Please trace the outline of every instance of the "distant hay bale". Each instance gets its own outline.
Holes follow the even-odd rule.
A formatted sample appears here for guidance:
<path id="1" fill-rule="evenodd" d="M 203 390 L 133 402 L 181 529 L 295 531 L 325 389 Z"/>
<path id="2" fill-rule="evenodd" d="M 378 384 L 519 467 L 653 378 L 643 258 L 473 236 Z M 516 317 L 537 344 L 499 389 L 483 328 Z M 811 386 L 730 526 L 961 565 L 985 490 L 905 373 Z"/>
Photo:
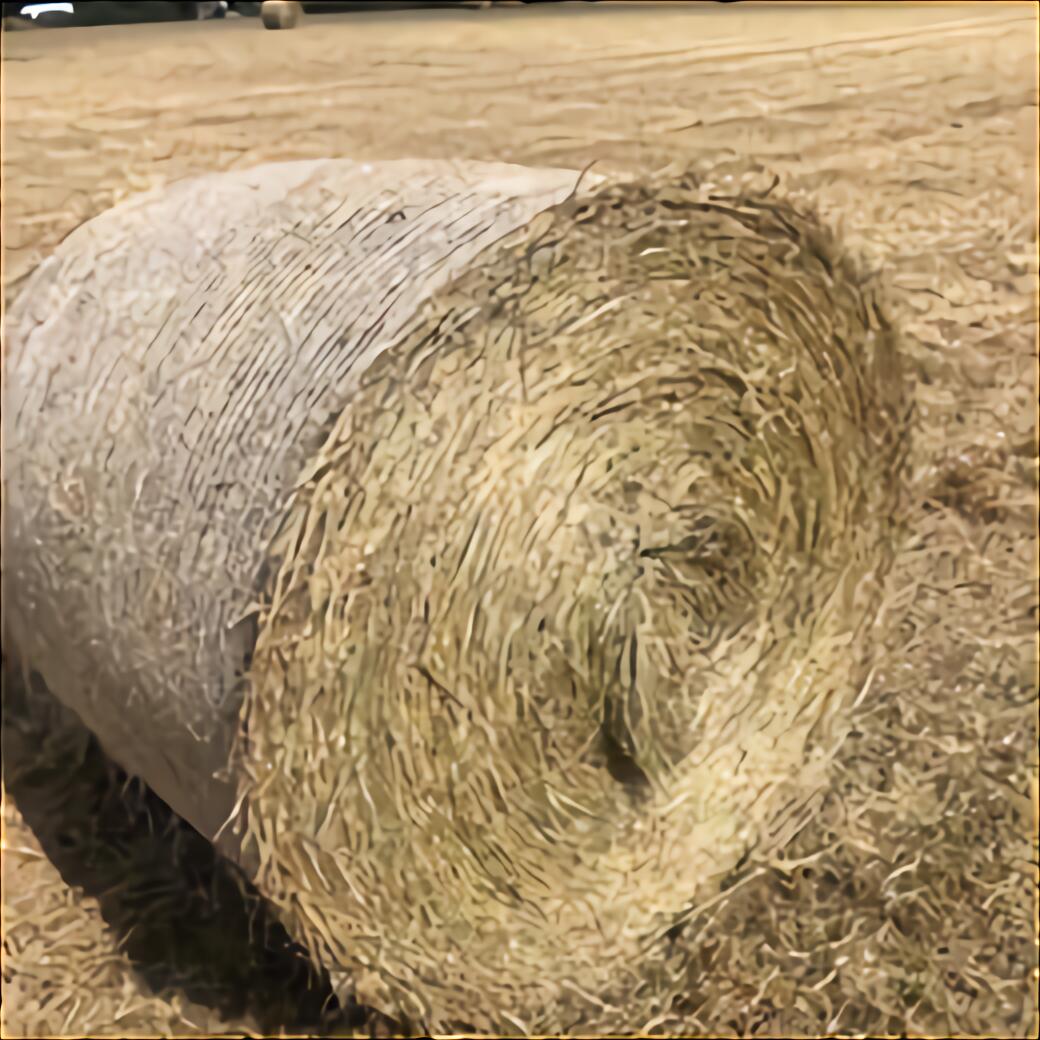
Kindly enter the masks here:
<path id="1" fill-rule="evenodd" d="M 655 1006 L 646 975 L 661 937 L 752 848 L 782 844 L 810 814 L 847 727 L 848 708 L 866 679 L 898 515 L 908 420 L 896 341 L 875 285 L 812 217 L 759 191 L 721 198 L 691 176 L 674 172 L 597 186 L 559 204 L 484 253 L 419 311 L 414 328 L 372 364 L 307 470 L 268 557 L 269 573 L 236 761 L 246 813 L 245 856 L 258 864 L 257 881 L 323 963 L 356 983 L 361 999 L 432 1029 L 553 1030 L 578 1026 L 587 1010 L 616 1008 L 618 1029 L 645 1022 Z"/>

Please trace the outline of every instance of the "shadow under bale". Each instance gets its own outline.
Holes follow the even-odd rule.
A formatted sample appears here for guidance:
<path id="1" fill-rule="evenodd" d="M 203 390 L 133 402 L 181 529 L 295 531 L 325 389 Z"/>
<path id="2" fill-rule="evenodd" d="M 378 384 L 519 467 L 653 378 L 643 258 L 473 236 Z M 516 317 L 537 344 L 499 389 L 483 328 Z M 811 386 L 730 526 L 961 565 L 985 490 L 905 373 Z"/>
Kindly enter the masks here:
<path id="1" fill-rule="evenodd" d="M 56 958 L 55 937 L 78 923 L 74 902 L 63 907 L 62 918 L 34 924 L 50 962 L 48 989 L 55 998 L 65 986 L 79 999 L 68 1033 L 83 1026 L 116 1034 L 120 1022 L 106 1020 L 103 1008 L 111 994 L 91 992 L 88 982 L 114 950 L 123 950 L 147 991 L 166 998 L 176 993 L 217 1014 L 225 1023 L 242 1022 L 261 1035 L 292 1033 L 353 1035 L 359 1030 L 383 1028 L 381 1017 L 349 1003 L 342 1007 L 330 987 L 327 973 L 315 970 L 304 949 L 294 943 L 246 877 L 139 781 L 129 779 L 104 753 L 78 720 L 38 683 L 27 693 L 22 677 L 4 668 L 3 782 L 5 790 L 64 881 L 73 891 L 95 899 L 112 937 L 109 951 L 80 943 L 66 963 Z M 5 908 L 5 940 L 17 936 L 19 949 L 49 893 L 19 891 L 18 909 L 10 901 Z M 39 970 L 38 964 L 20 964 L 17 949 L 5 949 L 5 971 Z M 22 1021 L 27 1010 L 11 1005 L 5 1017 Z"/>
<path id="2" fill-rule="evenodd" d="M 320 962 L 369 1003 L 437 1030 L 618 1029 L 649 1021 L 680 982 L 668 978 L 667 949 L 693 902 L 728 886 L 750 850 L 782 846 L 813 814 L 848 728 L 849 708 L 868 680 L 884 614 L 885 582 L 900 529 L 909 416 L 896 335 L 885 318 L 880 289 L 813 217 L 759 191 L 719 191 L 672 170 L 643 180 L 597 187 L 545 212 L 493 249 L 419 311 L 413 330 L 374 362 L 308 469 L 273 548 L 237 759 L 246 819 L 243 849 L 259 884 Z"/>

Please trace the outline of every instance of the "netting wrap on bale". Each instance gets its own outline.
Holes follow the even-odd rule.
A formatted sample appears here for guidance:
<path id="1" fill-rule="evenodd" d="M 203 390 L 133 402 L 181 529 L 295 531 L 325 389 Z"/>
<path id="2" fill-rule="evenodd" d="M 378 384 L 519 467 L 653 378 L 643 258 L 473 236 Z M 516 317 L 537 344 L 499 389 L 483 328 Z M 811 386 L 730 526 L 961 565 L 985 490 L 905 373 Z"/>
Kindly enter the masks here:
<path id="1" fill-rule="evenodd" d="M 812 216 L 749 186 L 723 196 L 693 175 L 675 171 L 593 186 L 548 210 L 473 260 L 468 270 L 418 309 L 413 328 L 372 363 L 308 467 L 267 558 L 269 572 L 236 760 L 248 829 L 244 841 L 259 882 L 320 960 L 355 983 L 362 999 L 433 1029 L 549 1030 L 614 1019 L 618 1029 L 647 1019 L 664 989 L 649 981 L 667 932 L 753 848 L 784 843 L 813 810 L 854 701 L 867 683 L 899 512 L 908 415 L 895 333 L 885 320 L 881 290 Z"/>
<path id="2" fill-rule="evenodd" d="M 235 785 L 225 769 L 243 695 L 242 670 L 251 650 L 254 606 L 267 544 L 302 468 L 320 444 L 324 427 L 349 398 L 356 374 L 394 338 L 425 296 L 454 277 L 485 248 L 574 190 L 577 172 L 491 163 L 403 160 L 368 163 L 337 159 L 279 163 L 190 179 L 128 200 L 78 227 L 28 279 L 8 315 L 3 400 L 5 502 L 4 645 L 85 721 L 120 765 L 141 776 L 180 814 L 211 838 L 234 806 Z"/>

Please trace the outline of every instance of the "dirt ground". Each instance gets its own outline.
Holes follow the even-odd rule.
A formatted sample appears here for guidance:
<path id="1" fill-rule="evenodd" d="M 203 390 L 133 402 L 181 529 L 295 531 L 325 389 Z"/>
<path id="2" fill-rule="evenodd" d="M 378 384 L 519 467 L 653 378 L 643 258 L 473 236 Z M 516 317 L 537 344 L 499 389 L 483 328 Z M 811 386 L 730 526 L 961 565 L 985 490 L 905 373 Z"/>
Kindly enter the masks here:
<path id="1" fill-rule="evenodd" d="M 267 33 L 253 20 L 4 33 L 3 220 L 6 301 L 37 262 L 74 227 L 132 193 L 195 173 L 312 157 L 457 157 L 632 172 L 676 162 L 710 162 L 724 185 L 728 166 L 752 158 L 778 177 L 778 191 L 814 206 L 859 257 L 887 272 L 896 319 L 908 337 L 919 419 L 913 458 L 920 526 L 900 560 L 905 618 L 877 676 L 836 787 L 842 794 L 779 862 L 763 864 L 714 918 L 714 930 L 757 918 L 763 935 L 751 959 L 725 961 L 726 939 L 708 938 L 691 961 L 691 998 L 662 1012 L 659 1031 L 767 1035 L 886 1033 L 1022 1036 L 1035 1029 L 1036 627 L 1037 13 L 1033 4 L 719 5 L 641 3 L 315 15 L 291 33 Z M 69 718 L 39 697 L 33 706 L 5 691 L 4 1035 L 147 1035 L 346 1030 L 363 1021 L 359 1011 L 334 1007 L 326 978 L 310 977 L 300 955 L 248 887 L 146 792 L 126 783 Z M 849 913 L 845 926 L 816 925 L 805 907 L 829 899 Z M 89 982 L 80 977 L 86 950 L 97 969 Z"/>

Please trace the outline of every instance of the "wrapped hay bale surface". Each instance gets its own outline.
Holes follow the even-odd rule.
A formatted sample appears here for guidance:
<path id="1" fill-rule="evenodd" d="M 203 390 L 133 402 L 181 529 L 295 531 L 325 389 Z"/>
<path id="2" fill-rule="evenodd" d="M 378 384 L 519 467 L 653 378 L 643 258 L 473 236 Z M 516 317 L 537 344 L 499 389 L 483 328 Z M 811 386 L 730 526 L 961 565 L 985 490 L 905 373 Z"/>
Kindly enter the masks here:
<path id="1" fill-rule="evenodd" d="M 210 838 L 217 834 L 234 806 L 235 785 L 226 768 L 241 702 L 265 549 L 295 482 L 321 440 L 321 430 L 349 397 L 355 376 L 398 333 L 424 296 L 446 283 L 491 243 L 574 190 L 577 173 L 482 163 L 323 160 L 281 163 L 193 179 L 128 200 L 76 229 L 32 275 L 7 315 L 4 394 L 4 646 L 84 719 L 117 762 L 145 779 L 174 809 Z"/>
<path id="2" fill-rule="evenodd" d="M 847 709 L 867 678 L 898 511 L 907 416 L 895 342 L 876 286 L 816 222 L 751 183 L 721 199 L 703 178 L 673 170 L 621 182 L 488 163 L 332 161 L 281 164 L 189 181 L 123 204 L 78 229 L 30 279 L 10 315 L 5 400 L 5 644 L 95 731 L 111 755 L 250 871 L 312 954 L 369 1004 L 430 1029 L 558 1030 L 591 1021 L 629 1028 L 661 1011 L 666 936 L 697 899 L 718 890 L 749 850 L 782 844 L 811 815 L 847 726 Z"/>
<path id="3" fill-rule="evenodd" d="M 908 423 L 895 334 L 886 322 L 879 289 L 814 219 L 750 186 L 723 199 L 694 176 L 675 171 L 583 189 L 474 258 L 467 270 L 418 309 L 413 327 L 371 363 L 308 465 L 267 558 L 267 577 L 235 760 L 245 818 L 244 855 L 267 893 L 318 957 L 368 1002 L 431 1029 L 558 1031 L 593 1021 L 628 1029 L 660 1012 L 666 934 L 698 898 L 715 891 L 752 848 L 782 844 L 813 811 L 854 699 L 868 679 L 900 506 L 900 476 Z"/>

